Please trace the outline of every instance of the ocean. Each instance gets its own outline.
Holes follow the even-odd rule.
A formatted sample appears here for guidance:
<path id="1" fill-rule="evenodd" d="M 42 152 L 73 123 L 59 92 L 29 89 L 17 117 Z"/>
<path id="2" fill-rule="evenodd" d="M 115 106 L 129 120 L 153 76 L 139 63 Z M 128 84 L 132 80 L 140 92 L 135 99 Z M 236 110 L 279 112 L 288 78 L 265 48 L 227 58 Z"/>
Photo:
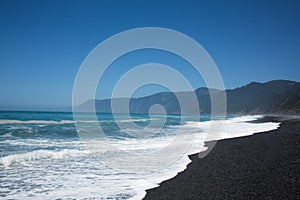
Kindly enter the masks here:
<path id="1" fill-rule="evenodd" d="M 279 127 L 279 123 L 254 123 L 250 122 L 262 116 L 226 116 L 226 120 L 216 116 L 204 115 L 133 115 L 129 117 L 126 115 L 96 114 L 96 122 L 92 114 L 86 113 L 78 114 L 81 120 L 74 123 L 73 113 L 61 112 L 4 112 L 0 113 L 0 199 L 7 199 L 142 199 L 146 194 L 145 190 L 156 187 L 163 181 L 174 177 L 178 172 L 183 171 L 190 162 L 188 155 L 207 150 L 204 142 L 243 136 L 275 129 Z M 101 127 L 103 134 L 99 138 L 97 130 L 86 128 L 95 123 Z"/>

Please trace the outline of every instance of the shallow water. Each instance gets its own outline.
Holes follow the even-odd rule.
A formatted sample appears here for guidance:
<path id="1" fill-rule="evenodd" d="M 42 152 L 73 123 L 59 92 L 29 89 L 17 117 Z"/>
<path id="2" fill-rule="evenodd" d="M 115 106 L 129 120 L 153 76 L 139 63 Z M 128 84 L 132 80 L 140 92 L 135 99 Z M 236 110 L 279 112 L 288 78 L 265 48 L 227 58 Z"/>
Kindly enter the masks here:
<path id="1" fill-rule="evenodd" d="M 156 187 L 162 181 L 173 177 L 179 172 L 183 170 L 190 161 L 187 155 L 206 150 L 205 141 L 244 136 L 259 132 L 266 131 L 278 128 L 279 123 L 247 123 L 260 116 L 247 116 L 241 117 L 231 116 L 224 120 L 217 120 L 211 121 L 211 116 L 207 115 L 196 116 L 186 115 L 153 116 L 143 115 L 133 115 L 129 118 L 124 115 L 98 114 L 96 122 L 88 113 L 82 114 L 78 123 L 86 127 L 90 124 L 96 123 L 100 125 L 110 146 L 117 148 L 113 149 L 102 148 L 99 152 L 99 138 L 92 138 L 84 139 L 78 135 L 73 119 L 72 113 L 32 112 L 0 112 L 0 195 L 6 199 L 20 199 L 24 198 L 47 199 L 67 198 L 78 199 L 140 199 L 144 197 L 146 189 Z M 88 130 L 77 130 L 90 134 Z M 159 122 L 166 120 L 162 127 Z M 89 145 L 94 143 L 98 146 Z M 170 158 L 168 162 L 163 162 Z"/>

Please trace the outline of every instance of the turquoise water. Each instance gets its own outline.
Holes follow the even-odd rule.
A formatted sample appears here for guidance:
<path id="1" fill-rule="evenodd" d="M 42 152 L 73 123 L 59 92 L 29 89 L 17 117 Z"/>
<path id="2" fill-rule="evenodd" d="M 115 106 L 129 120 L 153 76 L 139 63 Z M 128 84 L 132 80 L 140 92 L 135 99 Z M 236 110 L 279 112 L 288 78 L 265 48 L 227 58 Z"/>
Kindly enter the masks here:
<path id="1" fill-rule="evenodd" d="M 81 142 L 73 121 L 73 114 L 65 112 L 0 112 L 0 158 L 1 196 L 5 198 L 26 198 L 30 197 L 51 199 L 56 198 L 64 198 L 69 197 L 81 199 L 86 197 L 101 198 L 116 198 L 127 199 L 136 196 L 135 188 L 128 184 L 128 176 L 124 175 L 118 176 L 116 172 L 103 165 L 95 165 L 95 160 L 91 154 Z M 114 116 L 111 114 L 97 114 L 97 121 L 108 138 L 128 142 L 130 139 L 139 140 L 139 137 L 128 134 L 131 130 L 125 128 L 127 124 L 134 123 L 141 127 L 147 127 L 151 121 L 149 115 L 131 115 L 130 117 L 120 114 Z M 172 134 L 173 128 L 183 123 L 180 115 L 168 115 L 162 130 L 153 136 L 157 138 Z M 87 113 L 81 113 L 80 118 L 84 120 L 79 123 L 90 123 L 93 118 L 91 114 Z M 77 188 L 88 187 L 88 190 L 83 191 L 78 194 L 71 192 L 75 186 Z M 152 116 L 152 121 L 160 121 L 167 116 Z M 186 115 L 183 121 L 188 121 L 196 117 Z M 108 181 L 104 178 L 108 176 L 114 177 L 115 181 Z M 125 185 L 116 186 L 115 182 L 124 181 Z M 202 116 L 201 120 L 208 120 L 209 116 Z M 94 178 L 88 178 L 91 173 Z M 115 191 L 110 188 L 115 185 Z M 122 129 L 117 125 L 122 125 Z M 81 179 L 81 183 L 77 182 Z M 96 191 L 94 195 L 93 190 Z"/>
<path id="2" fill-rule="evenodd" d="M 0 112 L 0 197 L 4 199 L 112 199 L 143 199 L 146 189 L 157 187 L 160 182 L 173 177 L 179 172 L 183 170 L 190 161 L 187 155 L 206 150 L 204 141 L 250 135 L 256 132 L 275 129 L 279 125 L 272 123 L 256 124 L 248 122 L 257 118 L 258 116 L 247 117 L 227 116 L 227 120 L 219 120 L 220 116 L 213 116 L 217 125 L 211 126 L 211 115 L 150 115 L 133 115 L 129 116 L 122 114 L 97 114 L 95 119 L 91 113 L 80 113 L 75 124 L 72 113 L 54 112 Z M 91 128 L 96 124 L 102 128 L 103 134 L 98 138 L 98 130 Z M 216 127 L 225 123 L 225 127 L 221 133 Z M 94 134 L 97 137 L 86 137 Z"/>

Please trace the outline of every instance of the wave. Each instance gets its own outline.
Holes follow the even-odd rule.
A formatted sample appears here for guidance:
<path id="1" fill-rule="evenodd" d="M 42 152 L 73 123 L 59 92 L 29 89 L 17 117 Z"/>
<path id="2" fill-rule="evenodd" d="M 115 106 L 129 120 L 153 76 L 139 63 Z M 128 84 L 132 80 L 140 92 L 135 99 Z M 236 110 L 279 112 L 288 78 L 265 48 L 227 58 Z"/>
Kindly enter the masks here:
<path id="1" fill-rule="evenodd" d="M 12 120 L 2 119 L 1 121 L 0 119 L 0 124 L 45 124 L 43 125 L 50 124 L 72 124 L 76 122 L 83 123 L 87 123 L 106 122 L 144 122 L 152 120 L 158 120 L 156 119 L 125 119 L 107 120 L 98 120 L 100 121 L 92 120 L 79 120 L 75 121 L 71 120 L 63 120 L 59 121 L 49 120 Z"/>
<path id="2" fill-rule="evenodd" d="M 70 149 L 71 148 L 77 148 L 81 141 L 65 141 L 39 140 L 33 140 L 25 139 L 21 141 L 9 141 L 15 143 L 20 142 L 25 145 L 26 143 L 44 147 L 50 145 L 70 148 L 63 150 L 37 150 L 25 153 L 13 154 L 0 158 L 0 170 L 4 167 L 10 167 L 16 165 L 25 165 L 34 170 L 36 166 L 32 164 L 38 163 L 40 164 L 44 161 L 56 159 L 61 159 L 62 163 L 57 168 L 51 167 L 46 167 L 49 163 L 45 162 L 46 166 L 41 172 L 42 176 L 50 176 L 45 179 L 45 188 L 48 189 L 49 180 L 55 180 L 53 184 L 62 186 L 46 192 L 42 191 L 36 188 L 29 192 L 39 199 L 47 199 L 60 197 L 63 198 L 71 197 L 75 199 L 92 198 L 100 195 L 99 199 L 117 199 L 119 198 L 142 199 L 146 194 L 145 190 L 156 187 L 162 182 L 175 176 L 180 172 L 186 169 L 186 167 L 191 161 L 188 157 L 188 155 L 200 152 L 206 150 L 205 141 L 245 136 L 260 132 L 272 130 L 279 127 L 279 123 L 248 123 L 262 116 L 244 116 L 230 119 L 199 122 L 188 121 L 182 125 L 173 126 L 169 126 L 163 130 L 162 137 L 136 138 L 130 138 L 122 140 L 113 139 L 110 143 L 121 149 L 133 153 L 138 152 L 142 153 L 155 152 L 160 149 L 165 147 L 172 143 L 178 129 L 183 128 L 183 133 L 177 137 L 183 137 L 182 142 L 188 142 L 192 143 L 183 155 L 178 155 L 178 160 L 171 164 L 151 173 L 146 173 L 145 169 L 141 168 L 135 173 L 121 173 L 103 165 L 90 162 L 90 152 L 82 150 Z M 21 177 L 27 174 L 27 167 L 17 167 L 14 169 L 6 171 L 13 173 L 12 177 L 15 178 L 17 173 Z M 21 199 L 23 194 L 25 198 L 29 198 L 27 190 L 26 192 L 14 193 L 8 197 L 12 199 Z M 156 130 L 144 128 L 143 131 L 134 129 L 122 130 L 126 132 L 137 131 L 135 134 L 142 133 L 152 133 Z M 130 158 L 122 157 L 119 161 L 120 166 L 124 165 L 124 162 L 129 162 L 133 165 L 139 163 L 131 162 Z M 65 162 L 73 166 L 71 173 L 63 167 Z M 16 184 L 22 181 L 11 180 L 11 182 L 17 185 L 18 190 L 25 187 Z M 184 138 L 190 134 L 195 136 L 192 142 Z M 98 139 L 90 143 L 95 145 L 95 151 L 99 145 Z M 152 160 L 151 156 L 144 160 L 151 165 Z M 170 154 L 162 154 L 156 159 L 165 158 Z M 37 181 L 35 177 L 31 179 L 34 184 Z M 114 149 L 110 149 L 111 155 L 114 155 Z M 170 149 L 176 151 L 177 145 Z M 50 169 L 51 171 L 60 173 L 48 173 Z M 117 159 L 113 156 L 108 159 Z M 217 128 L 222 127 L 221 131 Z M 79 188 L 85 188 L 83 191 Z M 90 146 L 92 150 L 94 146 Z M 183 145 L 179 142 L 178 145 Z M 94 154 L 101 157 L 99 154 Z M 78 157 L 79 159 L 73 158 Z"/>
<path id="3" fill-rule="evenodd" d="M 198 134 L 197 134 L 188 150 L 186 151 L 185 155 L 181 157 L 171 165 L 165 168 L 162 168 L 161 171 L 155 172 L 148 180 L 151 185 L 144 185 L 140 187 L 145 191 L 136 193 L 140 195 L 135 197 L 142 199 L 146 195 L 146 190 L 159 186 L 159 183 L 172 178 L 176 176 L 180 172 L 184 171 L 188 165 L 191 161 L 188 156 L 208 149 L 204 145 L 206 141 L 219 140 L 223 139 L 239 137 L 251 135 L 255 133 L 270 131 L 279 128 L 280 123 L 269 122 L 263 123 L 252 123 L 250 122 L 258 119 L 262 117 L 261 115 L 256 115 L 254 116 L 245 116 L 232 118 L 224 120 L 217 120 L 201 122 L 197 122 L 191 121 L 187 122 L 181 126 L 187 134 L 198 132 L 198 130 L 202 131 Z M 221 130 L 219 129 L 221 126 Z"/>
<path id="4" fill-rule="evenodd" d="M 203 132 L 202 137 L 207 141 L 211 141 L 225 139 L 240 137 L 252 135 L 255 133 L 265 132 L 277 129 L 280 125 L 280 123 L 269 122 L 261 123 L 250 123 L 250 122 L 258 119 L 263 117 L 260 115 L 255 115 L 251 116 L 245 116 L 232 118 L 224 120 L 215 120 L 203 122 L 188 122 L 182 126 L 187 129 L 193 129 L 197 128 Z"/>
<path id="5" fill-rule="evenodd" d="M 25 120 L 27 121 L 19 120 L 0 120 L 0 124 L 67 124 L 74 123 L 74 121 L 72 120 L 63 120 L 59 121 L 47 120 Z"/>
<path id="6" fill-rule="evenodd" d="M 55 159 L 59 159 L 69 157 L 79 157 L 88 154 L 88 151 L 71 149 L 65 149 L 60 151 L 44 150 L 37 150 L 30 152 L 19 154 L 14 154 L 3 157 L 0 158 L 0 165 L 7 167 L 11 165 L 18 164 L 29 164 L 35 161 L 44 160 Z"/>
<path id="7" fill-rule="evenodd" d="M 144 122 L 154 120 L 158 120 L 156 119 L 150 118 L 152 119 L 148 118 L 150 119 L 121 119 L 123 120 L 119 119 L 115 120 L 117 122 Z"/>
<path id="8" fill-rule="evenodd" d="M 44 148 L 53 147 L 65 147 L 65 146 L 77 148 L 75 147 L 81 147 L 82 144 L 80 140 L 71 140 L 73 141 L 68 140 L 60 139 L 62 140 L 57 140 L 39 139 L 32 139 L 28 138 L 24 139 L 19 139 L 11 138 L 13 139 L 0 140 L 0 145 L 2 144 L 6 145 L 5 144 L 18 146 L 29 147 L 40 147 Z M 12 135 L 10 134 L 6 134 L 4 135 L 0 137 L 8 137 Z"/>

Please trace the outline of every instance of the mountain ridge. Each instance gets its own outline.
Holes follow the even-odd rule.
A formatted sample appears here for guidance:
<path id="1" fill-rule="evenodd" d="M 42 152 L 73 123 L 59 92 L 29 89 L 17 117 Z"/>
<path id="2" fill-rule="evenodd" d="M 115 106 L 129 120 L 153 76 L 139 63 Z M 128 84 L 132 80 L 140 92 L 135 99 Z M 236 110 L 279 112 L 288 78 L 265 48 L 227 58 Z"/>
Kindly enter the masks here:
<path id="1" fill-rule="evenodd" d="M 285 80 L 273 80 L 264 83 L 254 82 L 232 89 L 225 90 L 227 101 L 227 113 L 232 114 L 251 114 L 274 113 L 300 113 L 300 83 L 295 81 Z M 96 112 L 109 113 L 113 112 L 124 113 L 128 112 L 128 108 L 130 113 L 147 114 L 152 105 L 159 104 L 165 108 L 166 113 L 171 114 L 197 114 L 197 107 L 194 105 L 189 105 L 185 113 L 181 113 L 179 103 L 176 97 L 178 96 L 187 101 L 195 94 L 199 103 L 199 107 L 200 113 L 210 114 L 211 110 L 211 106 L 210 95 L 217 95 L 224 91 L 213 89 L 209 89 L 204 87 L 200 87 L 193 91 L 177 92 L 174 93 L 170 92 L 162 92 L 138 98 L 121 98 L 98 100 L 96 99 L 87 101 L 75 109 L 75 111 L 84 112 L 89 112 L 93 111 L 94 101 Z M 113 104 L 115 109 L 111 111 L 111 104 Z M 160 114 L 158 110 L 156 114 Z M 128 101 L 129 103 L 129 109 L 128 106 Z"/>

